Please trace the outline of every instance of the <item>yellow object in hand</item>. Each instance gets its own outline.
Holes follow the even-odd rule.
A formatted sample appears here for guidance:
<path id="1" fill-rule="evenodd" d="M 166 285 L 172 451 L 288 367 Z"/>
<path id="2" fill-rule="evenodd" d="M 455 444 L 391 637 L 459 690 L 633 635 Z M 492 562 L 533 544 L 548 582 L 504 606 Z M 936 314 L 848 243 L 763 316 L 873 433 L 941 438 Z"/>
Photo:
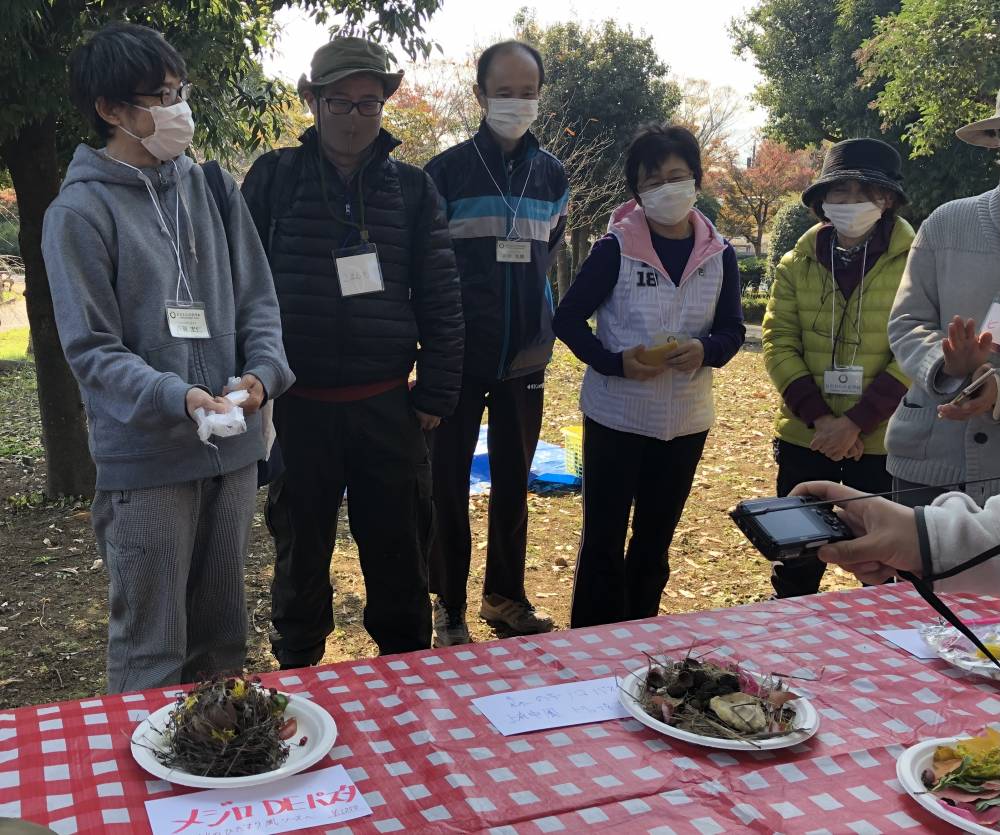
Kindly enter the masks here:
<path id="1" fill-rule="evenodd" d="M 657 337 L 653 346 L 649 348 L 644 348 L 637 352 L 636 357 L 639 361 L 647 365 L 654 366 L 658 366 L 663 364 L 668 356 L 679 348 L 681 343 L 677 336 L 669 334 Z"/>

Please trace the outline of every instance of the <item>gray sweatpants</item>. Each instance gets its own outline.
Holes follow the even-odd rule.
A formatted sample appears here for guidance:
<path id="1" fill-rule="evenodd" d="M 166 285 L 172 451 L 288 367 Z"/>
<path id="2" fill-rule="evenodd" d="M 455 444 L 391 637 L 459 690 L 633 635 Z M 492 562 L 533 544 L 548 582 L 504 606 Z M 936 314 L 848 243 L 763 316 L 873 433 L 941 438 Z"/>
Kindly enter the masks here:
<path id="1" fill-rule="evenodd" d="M 238 672 L 244 667 L 247 632 L 244 567 L 256 497 L 256 464 L 220 477 L 129 491 L 98 491 L 92 505 L 92 520 L 100 551 L 108 570 L 110 615 L 107 662 L 108 692 L 115 693 L 196 681 L 221 673 Z"/>

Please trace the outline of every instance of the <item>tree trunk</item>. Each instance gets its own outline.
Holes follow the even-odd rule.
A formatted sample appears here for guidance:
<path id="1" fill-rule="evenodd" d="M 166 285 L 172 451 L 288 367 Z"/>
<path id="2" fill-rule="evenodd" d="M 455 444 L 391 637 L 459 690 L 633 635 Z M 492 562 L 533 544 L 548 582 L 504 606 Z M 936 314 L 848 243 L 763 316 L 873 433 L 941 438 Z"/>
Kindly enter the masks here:
<path id="1" fill-rule="evenodd" d="M 88 449 L 86 420 L 79 389 L 61 350 L 41 247 L 42 224 L 45 211 L 57 194 L 61 182 L 56 150 L 56 123 L 52 116 L 44 120 L 24 125 L 18 133 L 0 148 L 0 154 L 11 175 L 17 198 L 20 221 L 19 244 L 25 267 L 25 298 L 35 363 L 47 476 L 46 492 L 49 497 L 72 496 L 93 496 L 95 481 L 95 469 Z"/>
<path id="2" fill-rule="evenodd" d="M 588 242 L 589 244 L 587 227 L 574 228 L 571 232 L 571 238 L 572 256 L 571 271 L 574 276 L 578 272 L 583 261 L 587 257 Z"/>
<path id="3" fill-rule="evenodd" d="M 564 245 L 558 249 L 556 260 L 558 292 L 559 302 L 563 299 L 568 291 L 572 282 L 572 278 L 573 274 L 570 268 L 570 254 L 567 247 Z"/>

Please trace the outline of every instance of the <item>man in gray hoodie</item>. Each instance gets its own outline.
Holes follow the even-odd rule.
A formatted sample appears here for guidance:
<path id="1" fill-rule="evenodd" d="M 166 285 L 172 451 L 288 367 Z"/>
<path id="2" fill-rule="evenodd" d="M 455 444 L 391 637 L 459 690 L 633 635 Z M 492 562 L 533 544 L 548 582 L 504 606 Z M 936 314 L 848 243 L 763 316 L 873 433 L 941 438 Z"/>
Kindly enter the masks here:
<path id="1" fill-rule="evenodd" d="M 43 249 L 62 346 L 81 390 L 89 422 L 90 448 L 98 470 L 92 522 L 110 575 L 108 685 L 110 693 L 160 686 L 243 669 L 247 626 L 243 570 L 256 496 L 256 462 L 265 456 L 259 406 L 285 391 L 293 380 L 282 346 L 279 312 L 269 268 L 253 222 L 231 177 L 222 173 L 214 192 L 203 168 L 184 155 L 193 132 L 184 60 L 158 33 L 140 26 L 114 23 L 98 32 L 70 58 L 70 83 L 72 99 L 106 144 L 104 148 L 77 147 L 59 195 L 45 214 Z M 246 432 L 201 442 L 195 421 L 196 411 L 226 413 L 234 405 L 221 395 L 244 388 Z"/>

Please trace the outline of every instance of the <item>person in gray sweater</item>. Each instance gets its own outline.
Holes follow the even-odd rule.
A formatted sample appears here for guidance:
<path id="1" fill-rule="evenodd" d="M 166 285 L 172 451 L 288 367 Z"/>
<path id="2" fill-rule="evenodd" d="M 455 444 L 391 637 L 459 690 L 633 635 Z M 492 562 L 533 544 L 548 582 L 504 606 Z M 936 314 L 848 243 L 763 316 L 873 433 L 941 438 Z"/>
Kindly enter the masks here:
<path id="1" fill-rule="evenodd" d="M 893 475 L 895 499 L 910 506 L 925 505 L 949 489 L 960 489 L 982 506 L 989 497 L 1000 493 L 1000 424 L 987 414 L 975 415 L 964 421 L 938 420 L 938 407 L 950 401 L 983 363 L 996 361 L 987 327 L 980 328 L 1000 291 L 1000 187 L 980 195 L 949 202 L 936 209 L 921 226 L 913 243 L 889 321 L 888 332 L 893 354 L 913 383 L 889 423 L 886 439 L 888 471 Z M 956 133 L 966 143 L 994 149 L 1000 147 L 1000 96 L 996 116 L 964 127 Z"/>
<path id="2" fill-rule="evenodd" d="M 243 570 L 256 496 L 256 462 L 265 456 L 259 406 L 284 392 L 293 381 L 282 346 L 279 312 L 269 268 L 253 222 L 230 175 L 222 174 L 227 204 L 216 204 L 203 168 L 184 155 L 193 131 L 183 59 L 158 33 L 140 26 L 113 23 L 96 34 L 70 57 L 70 90 L 75 103 L 106 144 L 104 148 L 77 147 L 60 192 L 44 216 L 43 249 L 61 343 L 85 404 L 97 477 L 92 522 L 109 574 L 108 690 L 114 692 L 161 686 L 243 669 L 247 626 Z M 221 395 L 236 389 L 246 390 L 246 432 L 203 443 L 196 432 L 195 411 L 226 413 L 234 405 Z"/>

